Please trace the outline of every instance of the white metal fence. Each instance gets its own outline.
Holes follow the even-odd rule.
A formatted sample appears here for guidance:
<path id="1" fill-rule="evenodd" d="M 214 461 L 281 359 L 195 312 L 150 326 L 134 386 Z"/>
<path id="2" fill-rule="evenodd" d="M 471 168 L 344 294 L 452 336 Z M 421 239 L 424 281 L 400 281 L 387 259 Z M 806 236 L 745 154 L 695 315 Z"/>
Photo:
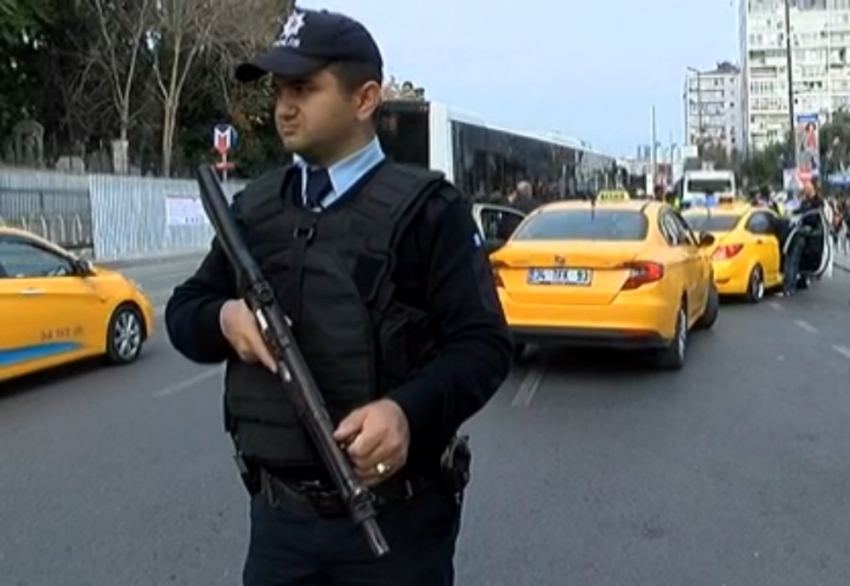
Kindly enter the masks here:
<path id="1" fill-rule="evenodd" d="M 75 175 L 58 173 L 0 169 L 0 223 L 32 231 L 68 248 L 100 260 L 118 260 L 204 250 L 209 244 L 213 231 L 201 209 L 198 185 L 193 181 L 107 175 Z M 224 187 L 230 197 L 245 186 L 241 183 L 229 182 Z"/>

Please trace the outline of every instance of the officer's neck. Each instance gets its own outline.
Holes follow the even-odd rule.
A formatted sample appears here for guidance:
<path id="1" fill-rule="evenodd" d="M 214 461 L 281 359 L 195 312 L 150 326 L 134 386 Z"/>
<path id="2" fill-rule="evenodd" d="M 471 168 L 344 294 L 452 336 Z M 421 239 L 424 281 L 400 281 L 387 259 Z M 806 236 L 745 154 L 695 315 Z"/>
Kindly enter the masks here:
<path id="1" fill-rule="evenodd" d="M 373 133 L 363 135 L 358 135 L 331 152 L 324 154 L 318 154 L 302 155 L 302 157 L 310 166 L 328 169 L 332 167 L 336 164 L 349 158 L 365 149 L 374 139 L 376 135 Z"/>

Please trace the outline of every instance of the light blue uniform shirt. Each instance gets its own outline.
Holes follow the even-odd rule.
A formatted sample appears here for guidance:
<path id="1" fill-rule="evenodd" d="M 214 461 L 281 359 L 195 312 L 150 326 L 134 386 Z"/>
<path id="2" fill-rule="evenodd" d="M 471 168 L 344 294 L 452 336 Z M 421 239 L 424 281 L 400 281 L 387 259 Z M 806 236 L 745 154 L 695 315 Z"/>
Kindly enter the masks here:
<path id="1" fill-rule="evenodd" d="M 363 148 L 328 168 L 328 172 L 333 190 L 324 197 L 321 203 L 321 209 L 327 209 L 354 186 L 360 179 L 386 158 L 377 137 Z M 293 160 L 294 164 L 300 167 L 302 176 L 302 200 L 306 206 L 306 174 L 311 167 L 298 155 L 294 155 Z"/>

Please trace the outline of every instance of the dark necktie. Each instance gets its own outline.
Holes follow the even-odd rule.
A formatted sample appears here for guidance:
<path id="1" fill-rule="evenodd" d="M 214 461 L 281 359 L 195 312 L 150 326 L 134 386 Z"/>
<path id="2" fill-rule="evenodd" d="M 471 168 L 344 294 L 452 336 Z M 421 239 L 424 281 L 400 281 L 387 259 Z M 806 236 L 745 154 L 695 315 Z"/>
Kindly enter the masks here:
<path id="1" fill-rule="evenodd" d="M 321 207 L 322 200 L 332 191 L 332 186 L 329 174 L 326 169 L 307 170 L 305 197 L 305 204 L 307 208 L 312 209 Z"/>

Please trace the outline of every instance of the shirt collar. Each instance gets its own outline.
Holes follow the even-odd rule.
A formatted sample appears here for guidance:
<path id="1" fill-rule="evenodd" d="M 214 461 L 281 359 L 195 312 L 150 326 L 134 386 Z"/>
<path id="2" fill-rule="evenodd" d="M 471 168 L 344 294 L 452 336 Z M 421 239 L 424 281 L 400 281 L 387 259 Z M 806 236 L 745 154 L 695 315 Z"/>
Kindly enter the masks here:
<path id="1" fill-rule="evenodd" d="M 376 136 L 372 141 L 356 152 L 330 166 L 328 172 L 333 190 L 332 194 L 326 198 L 323 207 L 327 207 L 340 196 L 344 194 L 360 180 L 367 173 L 384 160 L 385 155 Z M 311 167 L 303 158 L 296 154 L 293 158 L 293 163 L 301 168 L 302 174 L 306 173 Z"/>

